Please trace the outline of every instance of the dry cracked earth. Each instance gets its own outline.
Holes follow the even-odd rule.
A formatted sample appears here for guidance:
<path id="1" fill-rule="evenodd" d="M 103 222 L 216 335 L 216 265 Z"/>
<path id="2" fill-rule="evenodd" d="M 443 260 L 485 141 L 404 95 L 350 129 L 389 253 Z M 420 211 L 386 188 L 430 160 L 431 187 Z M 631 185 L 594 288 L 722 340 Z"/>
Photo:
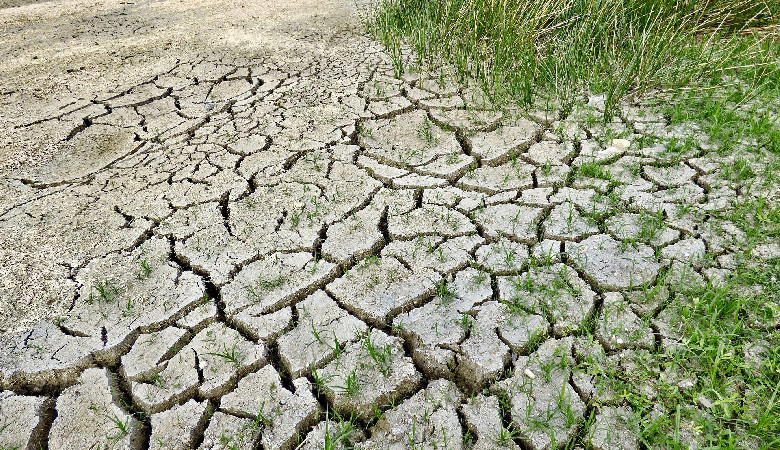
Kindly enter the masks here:
<path id="1" fill-rule="evenodd" d="M 601 365 L 671 377 L 646 364 L 651 353 L 673 350 L 681 338 L 672 300 L 677 285 L 721 279 L 733 266 L 741 233 L 731 224 L 712 220 L 708 212 L 749 194 L 720 176 L 729 157 L 669 154 L 663 145 L 643 146 L 643 138 L 696 134 L 696 127 L 668 127 L 663 116 L 627 104 L 608 126 L 589 124 L 583 117 L 601 112 L 599 98 L 565 116 L 560 111 L 498 110 L 476 87 L 455 84 L 444 77 L 407 74 L 395 79 L 391 58 L 363 32 L 355 5 L 346 1 L 76 1 L 24 2 L 0 1 L 0 157 L 0 273 L 0 448 L 305 449 L 356 447 L 360 449 L 449 448 L 553 448 L 580 437 L 596 449 L 638 447 L 635 416 L 601 375 Z"/>

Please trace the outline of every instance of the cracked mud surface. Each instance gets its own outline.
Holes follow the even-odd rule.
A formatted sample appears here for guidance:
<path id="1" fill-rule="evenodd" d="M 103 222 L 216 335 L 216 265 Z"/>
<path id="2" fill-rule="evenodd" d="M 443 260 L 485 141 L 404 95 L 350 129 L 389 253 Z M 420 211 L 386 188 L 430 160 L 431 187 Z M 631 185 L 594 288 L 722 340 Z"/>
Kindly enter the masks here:
<path id="1" fill-rule="evenodd" d="M 35 448 L 322 448 L 329 435 L 346 432 L 333 414 L 356 417 L 357 428 L 348 431 L 359 449 L 462 448 L 468 438 L 476 448 L 552 448 L 580 436 L 596 448 L 638 448 L 631 412 L 592 363 L 612 364 L 628 376 L 647 352 L 667 352 L 681 341 L 671 301 L 677 284 L 704 282 L 731 270 L 740 235 L 733 225 L 707 214 L 752 194 L 720 174 L 729 158 L 697 153 L 668 156 L 663 147 L 638 145 L 645 136 L 667 138 L 682 131 L 665 128 L 664 117 L 640 114 L 629 104 L 609 127 L 587 125 L 584 116 L 601 110 L 506 113 L 492 108 L 480 90 L 414 74 L 395 79 L 390 56 L 363 34 L 354 4 L 335 0 L 322 2 L 102 2 L 0 2 L 0 130 L 0 264 L 0 448 Z"/>

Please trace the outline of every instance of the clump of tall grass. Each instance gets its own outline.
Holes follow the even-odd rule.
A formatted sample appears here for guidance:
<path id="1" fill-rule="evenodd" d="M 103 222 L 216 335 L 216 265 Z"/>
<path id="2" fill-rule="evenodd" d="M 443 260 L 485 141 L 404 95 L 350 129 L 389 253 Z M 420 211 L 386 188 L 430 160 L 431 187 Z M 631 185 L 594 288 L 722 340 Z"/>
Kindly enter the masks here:
<path id="1" fill-rule="evenodd" d="M 583 92 L 606 94 L 608 106 L 629 94 L 640 94 L 651 89 L 670 89 L 721 83 L 725 75 L 737 75 L 741 83 L 778 84 L 777 21 L 780 5 L 776 0 L 425 0 L 379 0 L 368 23 L 369 31 L 390 49 L 398 65 L 403 43 L 412 46 L 420 63 L 443 59 L 461 73 L 481 80 L 493 95 L 530 104 L 538 93 L 565 98 Z"/>

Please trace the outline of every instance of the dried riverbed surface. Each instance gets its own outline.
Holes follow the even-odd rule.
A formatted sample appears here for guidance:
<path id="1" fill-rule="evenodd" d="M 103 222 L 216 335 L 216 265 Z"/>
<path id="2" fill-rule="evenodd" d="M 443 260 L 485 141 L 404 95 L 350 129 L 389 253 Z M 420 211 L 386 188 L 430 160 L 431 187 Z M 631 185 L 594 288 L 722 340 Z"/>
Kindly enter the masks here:
<path id="1" fill-rule="evenodd" d="M 719 213 L 757 198 L 780 200 L 777 185 L 763 179 L 768 162 L 758 149 L 744 155 L 719 155 L 695 125 L 673 126 L 656 110 L 624 104 L 619 117 L 604 125 L 598 97 L 572 111 L 493 108 L 480 90 L 438 76 L 394 75 L 392 59 L 362 31 L 355 6 L 348 1 L 76 1 L 0 2 L 0 366 L 0 448 L 256 448 L 273 449 L 364 448 L 554 448 L 575 441 L 596 448 L 639 448 L 638 420 L 675 411 L 634 411 L 625 400 L 625 385 L 641 377 L 640 392 L 651 397 L 669 386 L 684 390 L 693 384 L 679 365 L 660 366 L 658 358 L 685 344 L 680 310 L 689 287 L 722 282 L 743 258 L 744 232 Z M 750 318 L 758 329 L 776 330 L 780 322 L 776 300 Z M 691 446 L 704 439 L 701 428 L 687 421 L 675 431 Z M 780 256 L 778 245 L 761 244 L 752 252 L 759 260 Z M 705 416 L 712 403 L 706 398 L 685 407 Z M 757 340 L 750 353 L 758 362 L 767 349 Z M 750 187 L 733 169 L 750 170 Z M 697 146 L 671 145 L 694 138 Z"/>

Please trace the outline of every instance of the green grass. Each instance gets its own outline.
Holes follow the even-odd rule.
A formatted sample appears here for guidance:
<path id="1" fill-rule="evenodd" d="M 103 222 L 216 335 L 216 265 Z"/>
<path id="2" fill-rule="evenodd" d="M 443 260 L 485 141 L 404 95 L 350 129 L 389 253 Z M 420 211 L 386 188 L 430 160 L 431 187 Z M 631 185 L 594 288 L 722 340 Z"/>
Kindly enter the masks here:
<path id="1" fill-rule="evenodd" d="M 619 403 L 630 405 L 635 413 L 639 437 L 646 448 L 685 449 L 691 432 L 697 434 L 701 447 L 725 449 L 742 448 L 772 449 L 780 447 L 780 257 L 764 261 L 752 259 L 750 248 L 756 244 L 776 241 L 780 235 L 780 206 L 759 198 L 730 210 L 713 212 L 717 219 L 730 219 L 744 234 L 743 251 L 735 254 L 737 266 L 722 284 L 672 283 L 672 299 L 666 307 L 672 314 L 674 324 L 681 324 L 679 345 L 672 349 L 656 348 L 650 352 L 621 355 L 620 361 L 596 358 L 582 362 L 578 369 L 597 376 L 599 388 L 616 394 Z M 758 358 L 751 357 L 749 349 L 755 345 L 762 349 Z M 676 380 L 689 380 L 689 385 L 684 387 Z M 626 371 L 625 364 L 637 367 Z M 668 378 L 659 374 L 678 374 Z M 657 285 L 665 284 L 662 276 Z"/>
<path id="2" fill-rule="evenodd" d="M 137 280 L 144 280 L 150 277 L 152 272 L 152 268 L 147 258 L 142 259 L 139 264 L 141 269 L 136 273 Z"/>
<path id="3" fill-rule="evenodd" d="M 107 303 L 111 303 L 118 298 L 121 293 L 121 289 L 114 284 L 111 280 L 98 280 L 92 287 L 87 302 L 91 304 L 96 300 Z"/>
<path id="4" fill-rule="evenodd" d="M 681 449 L 680 440 L 675 438 L 675 419 L 690 423 L 702 432 L 706 445 L 717 448 L 735 448 L 751 438 L 762 448 L 777 448 L 780 444 L 780 332 L 764 327 L 778 318 L 779 310 L 768 307 L 780 298 L 780 258 L 758 267 L 744 266 L 737 270 L 726 286 L 718 287 L 710 285 L 689 290 L 683 294 L 690 301 L 680 300 L 677 310 L 683 325 L 684 344 L 674 351 L 656 355 L 656 360 L 666 368 L 674 368 L 694 380 L 694 386 L 689 391 L 682 391 L 671 385 L 659 385 L 659 400 L 650 400 L 634 391 L 628 397 L 636 411 L 649 411 L 661 404 L 668 411 L 675 412 L 644 423 L 643 438 L 649 444 Z M 766 351 L 761 362 L 756 366 L 744 356 L 748 344 L 763 341 Z M 684 405 L 696 405 L 704 397 L 713 405 L 708 408 L 686 409 Z M 761 286 L 763 294 L 752 293 L 746 286 Z"/>
<path id="5" fill-rule="evenodd" d="M 392 368 L 393 355 L 391 346 L 387 343 L 382 347 L 378 346 L 371 340 L 370 336 L 366 335 L 362 342 L 363 347 L 364 347 L 373 361 L 377 369 L 386 377 L 388 376 Z"/>
<path id="6" fill-rule="evenodd" d="M 358 429 L 353 416 L 347 418 L 341 415 L 336 411 L 332 411 L 326 408 L 325 415 L 325 428 L 323 450 L 328 450 L 340 448 L 353 448 L 355 443 L 354 441 L 357 436 Z M 335 421 L 335 430 L 330 430 L 331 416 Z"/>
<path id="7" fill-rule="evenodd" d="M 343 386 L 335 386 L 339 389 L 347 396 L 354 396 L 360 389 L 360 381 L 358 377 L 356 369 L 354 369 L 345 377 Z"/>
<path id="8" fill-rule="evenodd" d="M 585 127 L 599 131 L 598 122 L 609 118 L 621 101 L 635 95 L 646 109 L 661 112 L 671 129 L 695 124 L 697 131 L 671 138 L 647 134 L 632 141 L 632 149 L 662 145 L 667 150 L 660 156 L 666 166 L 709 154 L 735 157 L 717 170 L 718 177 L 741 192 L 739 200 L 720 211 L 708 211 L 711 223 L 730 221 L 745 235 L 735 240 L 736 267 L 728 276 L 725 284 L 672 282 L 669 306 L 681 324 L 681 345 L 673 351 L 659 347 L 620 358 L 621 364 L 607 358 L 582 364 L 576 369 L 600 376 L 606 386 L 617 393 L 618 404 L 629 405 L 635 413 L 639 438 L 644 448 L 686 448 L 686 434 L 698 433 L 703 448 L 780 448 L 780 258 L 762 262 L 751 257 L 752 246 L 780 240 L 780 205 L 765 194 L 780 184 L 780 127 L 777 119 L 780 108 L 780 45 L 778 40 L 780 1 L 686 0 L 663 2 L 644 0 L 542 0 L 531 2 L 516 0 L 380 0 L 368 21 L 369 31 L 388 47 L 396 73 L 450 67 L 461 82 L 476 77 L 495 102 L 548 103 L 569 113 L 583 94 L 606 94 L 607 114 L 586 117 Z M 666 227 L 666 215 L 647 211 L 641 214 L 637 241 L 650 242 Z M 560 276 L 540 286 L 517 276 L 517 289 L 553 298 L 568 286 Z M 608 164 L 585 163 L 577 168 L 574 177 L 613 179 Z M 745 354 L 751 345 L 761 342 L 765 349 L 758 365 Z M 660 375 L 674 373 L 693 381 L 683 389 L 674 381 Z M 616 198 L 615 183 L 611 183 L 607 196 L 613 206 L 624 204 Z M 608 129 L 592 133 L 602 145 L 611 137 Z M 581 336 L 593 335 L 593 324 L 586 324 L 576 333 Z M 471 328 L 471 317 L 463 315 L 462 327 Z M 652 292 L 661 287 L 664 279 L 646 288 Z M 638 177 L 643 167 L 639 163 L 631 171 Z M 705 264 L 712 264 L 716 255 L 708 254 Z M 641 318 L 652 324 L 654 314 Z M 582 434 L 574 442 L 584 444 Z"/>
<path id="9" fill-rule="evenodd" d="M 776 120 L 777 100 L 780 96 L 780 85 L 768 82 L 758 89 L 752 90 L 746 86 L 726 86 L 705 91 L 690 91 L 673 102 L 667 102 L 660 106 L 671 125 L 694 123 L 702 126 L 702 130 L 717 146 L 716 151 L 723 156 L 733 153 L 743 140 L 753 140 L 756 144 L 749 146 L 754 149 L 763 148 L 774 154 L 780 154 L 780 129 Z"/>
<path id="10" fill-rule="evenodd" d="M 263 428 L 272 425 L 273 419 L 264 413 L 265 405 L 265 401 L 263 401 L 260 410 L 256 415 L 253 421 L 252 426 L 255 428 Z"/>
<path id="11" fill-rule="evenodd" d="M 215 356 L 223 359 L 233 364 L 237 367 L 241 365 L 245 357 L 236 347 L 236 343 L 230 348 L 227 347 L 227 345 L 223 344 L 223 350 L 220 352 L 209 352 L 205 353 L 206 355 Z"/>
<path id="12" fill-rule="evenodd" d="M 446 306 L 450 303 L 456 298 L 457 294 L 455 290 L 455 286 L 450 283 L 448 283 L 446 279 L 443 279 L 436 284 L 436 296 L 438 299 L 440 305 Z"/>
<path id="13" fill-rule="evenodd" d="M 596 162 L 592 161 L 585 161 L 577 170 L 577 174 L 583 177 L 600 179 L 608 181 L 612 180 L 612 176 L 608 169 L 607 169 L 602 165 Z"/>
<path id="14" fill-rule="evenodd" d="M 413 67 L 437 66 L 443 60 L 459 74 L 480 80 L 492 95 L 526 103 L 552 98 L 566 102 L 583 91 L 605 94 L 608 109 L 625 96 L 657 89 L 718 85 L 726 75 L 735 75 L 748 86 L 778 86 L 778 57 L 777 32 L 771 26 L 777 23 L 780 4 L 773 0 L 687 0 L 662 2 L 650 0 L 542 0 L 530 2 L 522 0 L 381 0 L 367 21 L 369 31 L 389 49 L 397 76 Z M 414 51 L 415 57 L 406 57 L 405 45 Z"/>
<path id="15" fill-rule="evenodd" d="M 129 429 L 129 417 L 124 419 L 124 421 L 118 417 L 114 414 L 110 415 L 106 414 L 103 416 L 110 420 L 116 429 L 117 433 L 106 437 L 109 441 L 118 441 L 125 437 L 128 433 Z"/>

